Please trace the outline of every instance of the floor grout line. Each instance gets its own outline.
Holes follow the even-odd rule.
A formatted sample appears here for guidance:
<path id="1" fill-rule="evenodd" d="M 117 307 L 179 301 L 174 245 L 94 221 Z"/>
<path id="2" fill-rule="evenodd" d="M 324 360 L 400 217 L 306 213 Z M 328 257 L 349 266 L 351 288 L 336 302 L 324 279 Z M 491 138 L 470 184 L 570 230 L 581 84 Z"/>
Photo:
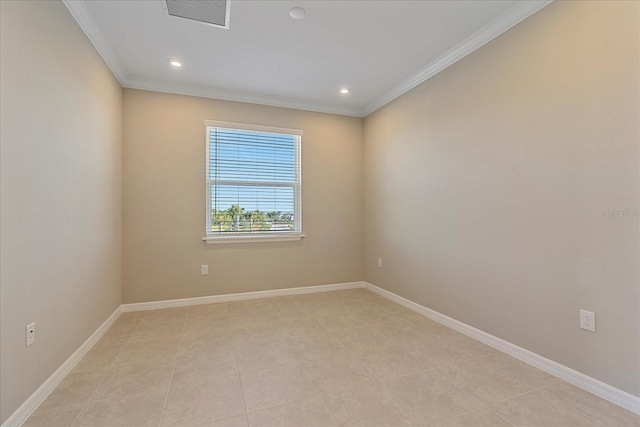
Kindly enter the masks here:
<path id="1" fill-rule="evenodd" d="M 405 338 L 404 343 L 399 332 L 396 336 L 393 328 L 397 326 L 404 327 L 410 332 L 411 319 L 401 319 L 401 315 L 391 310 L 387 313 L 384 308 L 378 309 L 383 313 L 378 321 L 367 306 L 360 313 L 362 317 L 374 322 L 362 327 L 332 330 L 327 328 L 317 317 L 328 318 L 332 316 L 331 307 L 337 307 L 335 316 L 345 316 L 344 311 L 355 305 L 352 299 L 341 300 L 336 299 L 321 302 L 312 309 L 308 309 L 304 316 L 299 313 L 297 306 L 292 320 L 286 320 L 286 307 L 275 307 L 276 311 L 268 310 L 261 310 L 259 304 L 239 304 L 234 316 L 229 316 L 229 309 L 227 305 L 220 318 L 215 316 L 210 319 L 203 315 L 204 322 L 195 322 L 199 328 L 209 328 L 209 324 L 213 322 L 212 327 L 221 328 L 222 333 L 231 333 L 231 337 L 224 337 L 222 348 L 216 344 L 215 348 L 227 349 L 233 353 L 233 361 L 235 365 L 235 374 L 220 374 L 221 370 L 216 366 L 217 371 L 206 371 L 207 377 L 228 377 L 233 376 L 237 378 L 242 398 L 242 414 L 215 420 L 212 414 L 210 424 L 219 421 L 244 416 L 249 425 L 249 414 L 270 410 L 310 399 L 320 399 L 322 406 L 336 424 L 336 416 L 325 400 L 326 396 L 334 395 L 347 397 L 359 389 L 370 387 L 381 387 L 388 392 L 395 405 L 399 403 L 402 417 L 419 420 L 419 413 L 412 413 L 409 404 L 410 400 L 404 398 L 391 387 L 391 383 L 400 379 L 445 369 L 459 370 L 459 366 L 471 363 L 468 367 L 481 366 L 487 366 L 482 371 L 484 375 L 497 376 L 508 379 L 512 383 L 522 389 L 527 390 L 494 402 L 484 403 L 477 397 L 479 407 L 461 412 L 455 415 L 442 417 L 442 420 L 457 418 L 484 409 L 510 425 L 515 424 L 495 411 L 496 405 L 511 401 L 520 397 L 540 391 L 545 402 L 551 402 L 556 403 L 567 409 L 572 413 L 576 413 L 590 420 L 599 420 L 594 416 L 584 413 L 567 401 L 545 396 L 543 389 L 562 382 L 560 378 L 554 377 L 554 381 L 536 386 L 537 377 L 532 375 L 530 379 L 525 368 L 524 374 L 517 374 L 519 367 L 506 362 L 500 364 L 500 358 L 491 360 L 496 354 L 492 352 L 484 353 L 482 347 L 478 350 L 480 354 L 475 354 L 462 348 L 468 348 L 475 351 L 476 347 L 465 342 L 456 342 L 458 335 L 447 337 L 446 330 L 440 334 L 433 333 L 433 337 L 425 333 L 424 342 L 430 346 L 432 338 L 434 346 L 446 344 L 452 346 L 459 352 L 468 357 L 454 362 L 437 365 L 413 354 L 410 350 L 413 336 L 407 335 L 401 335 Z M 270 401 L 279 403 L 248 412 L 243 377 L 261 372 L 274 371 L 288 367 L 297 367 L 302 371 L 304 378 L 297 375 L 288 381 L 292 381 L 296 384 L 303 383 L 310 385 L 309 397 L 302 398 L 300 394 L 283 395 L 284 400 L 271 399 Z M 318 353 L 326 347 L 308 347 L 305 338 L 312 344 L 319 341 L 313 337 L 326 336 L 331 345 L 329 348 L 339 350 L 340 357 L 344 356 L 352 360 L 371 378 L 372 382 L 367 384 L 354 386 L 355 382 L 349 381 L 349 385 L 342 389 L 342 381 L 338 387 L 330 385 L 328 389 L 333 389 L 338 391 L 323 393 L 326 385 L 318 385 L 311 377 L 314 371 L 309 371 L 308 363 L 313 368 Z M 386 368 L 389 361 L 385 359 L 373 363 L 383 363 L 383 371 L 372 369 L 366 362 L 368 355 L 382 351 L 379 344 L 391 344 L 391 348 L 407 354 L 412 358 L 426 364 L 431 367 L 381 379 L 385 373 L 398 371 L 394 369 L 390 370 Z M 105 371 L 96 386 L 91 392 L 88 399 L 82 403 L 82 407 L 73 420 L 72 426 L 76 425 L 101 386 L 105 383 L 107 377 L 114 368 L 144 362 L 137 361 L 115 364 L 126 349 L 134 343 L 143 342 L 148 340 L 135 340 L 137 332 L 143 332 L 145 325 L 173 321 L 163 320 L 152 322 L 144 322 L 145 315 L 151 317 L 150 312 L 144 312 L 146 314 L 130 320 L 136 323 L 131 332 L 126 333 L 126 339 L 115 357 L 104 367 Z M 159 427 L 166 421 L 165 416 L 170 394 L 178 367 L 177 362 L 181 353 L 181 345 L 186 342 L 189 313 L 197 307 L 210 304 L 205 304 L 185 309 L 182 318 L 182 325 L 178 336 L 176 350 L 173 356 L 173 363 L 157 426 Z M 273 366 L 255 368 L 257 362 L 261 360 L 249 358 L 245 361 L 249 367 L 255 366 L 246 372 L 241 372 L 240 357 L 240 348 L 253 348 L 257 350 L 265 343 L 272 343 L 277 357 Z M 296 323 L 307 319 L 312 319 L 325 330 L 321 331 L 315 330 L 311 333 L 303 332 L 310 329 L 305 326 L 300 328 L 298 332 L 288 335 L 284 332 L 278 334 L 278 330 L 284 328 L 290 332 L 296 330 Z M 253 307 L 258 307 L 258 314 L 245 325 L 235 323 L 236 328 L 232 328 L 232 324 L 243 317 L 238 317 L 238 313 L 247 310 L 252 313 Z M 462 383 L 456 382 L 455 387 L 472 396 L 476 396 L 463 387 L 474 386 L 476 379 L 468 379 L 462 370 Z M 331 377 L 333 373 L 327 375 L 321 366 L 320 371 L 320 378 Z M 509 355 L 496 350 L 497 354 L 502 355 L 514 360 L 518 360 Z M 323 362 L 325 357 L 330 357 L 336 353 L 321 354 Z M 398 323 L 386 329 L 386 324 L 390 321 Z M 52 409 L 55 410 L 80 404 L 76 403 Z M 367 337 L 363 333 L 370 334 L 373 341 L 367 341 Z M 464 338 L 483 344 L 476 339 L 465 336 Z M 170 358 L 166 357 L 166 367 L 168 372 Z M 229 366 L 231 361 L 230 356 L 224 366 Z M 531 369 L 542 372 L 537 368 L 527 365 Z M 420 327 L 433 332 L 426 325 Z M 436 360 L 444 359 L 442 355 L 438 355 Z M 168 338 L 163 336 L 149 339 L 157 339 Z M 231 344 L 225 345 L 229 338 L 231 338 Z M 261 332 L 265 332 L 264 336 L 269 338 L 262 338 Z M 278 320 L 273 324 L 269 323 L 274 319 Z M 352 412 L 350 408 L 347 412 L 352 416 Z M 423 342 L 418 335 L 417 341 Z M 306 352 L 311 352 L 310 359 Z M 163 396 L 159 393 L 158 400 Z M 323 315 L 317 315 L 322 310 Z M 162 313 L 157 318 L 162 319 Z M 530 385 L 534 388 L 527 389 Z M 190 319 L 198 319 L 197 316 Z M 261 318 L 260 312 L 264 313 Z M 398 317 L 397 321 L 393 316 Z M 269 328 L 274 327 L 275 331 Z M 224 322 L 219 321 L 224 318 Z M 80 372 L 90 372 L 90 370 Z"/>
<path id="2" fill-rule="evenodd" d="M 170 393 L 177 362 L 180 346 L 186 325 L 186 318 L 188 311 L 187 309 L 184 316 L 182 328 L 176 349 L 176 353 L 174 359 L 172 370 L 167 389 L 163 403 L 161 412 L 160 417 L 158 421 L 158 427 L 162 426 L 162 422 L 165 414 L 165 409 L 168 401 L 169 393 Z"/>
<path id="3" fill-rule="evenodd" d="M 106 369 L 101 379 L 90 395 L 88 399 L 84 403 L 81 409 L 70 425 L 72 427 L 75 425 L 82 414 L 101 385 L 114 365 L 119 356 L 120 356 L 130 341 L 132 336 L 135 331 L 139 326 L 140 320 L 138 320 L 136 326 L 127 338 L 122 347 L 116 356 L 111 362 Z M 109 329 L 107 332 L 114 326 L 116 322 L 122 318 L 123 312 L 119 317 Z M 92 349 L 100 342 L 98 340 Z M 86 357 L 86 353 L 83 358 Z M 71 374 L 72 371 L 68 373 Z M 81 359 L 78 363 L 80 363 Z"/>

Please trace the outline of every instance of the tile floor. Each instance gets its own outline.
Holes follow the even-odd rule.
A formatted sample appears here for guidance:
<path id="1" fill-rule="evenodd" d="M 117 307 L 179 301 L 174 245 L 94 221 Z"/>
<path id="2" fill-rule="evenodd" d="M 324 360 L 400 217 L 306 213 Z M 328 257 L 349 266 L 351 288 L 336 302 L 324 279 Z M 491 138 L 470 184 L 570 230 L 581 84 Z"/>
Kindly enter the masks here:
<path id="1" fill-rule="evenodd" d="M 493 426 L 640 426 L 640 417 L 363 289 L 339 291 L 123 314 L 114 325 L 23 425 L 28 426 L 179 426 L 184 427 L 217 426 Z"/>

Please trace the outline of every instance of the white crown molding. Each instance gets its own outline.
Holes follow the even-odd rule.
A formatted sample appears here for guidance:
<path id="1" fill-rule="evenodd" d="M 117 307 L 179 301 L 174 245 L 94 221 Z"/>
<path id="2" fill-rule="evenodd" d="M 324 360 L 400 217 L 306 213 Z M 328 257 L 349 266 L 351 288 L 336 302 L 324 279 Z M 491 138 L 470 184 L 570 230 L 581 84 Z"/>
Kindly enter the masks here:
<path id="1" fill-rule="evenodd" d="M 192 96 L 263 105 L 347 116 L 362 117 L 362 108 L 347 107 L 331 104 L 323 104 L 267 95 L 255 94 L 239 91 L 233 91 L 202 85 L 193 85 L 177 83 L 151 81 L 144 79 L 132 79 L 128 78 L 115 52 L 92 17 L 83 0 L 62 0 L 66 7 L 122 86 L 128 88 Z"/>
<path id="2" fill-rule="evenodd" d="M 175 94 L 217 99 L 222 100 L 255 104 L 309 111 L 324 113 L 358 117 L 362 117 L 362 109 L 358 108 L 352 108 L 327 104 L 323 104 L 273 96 L 248 93 L 239 91 L 233 91 L 201 85 L 195 85 L 167 82 L 156 82 L 143 79 L 130 79 L 123 83 L 124 87 L 128 88 Z"/>
<path id="3" fill-rule="evenodd" d="M 324 104 L 287 98 L 214 88 L 210 86 L 150 81 L 145 79 L 128 79 L 125 72 L 114 51 L 86 7 L 83 0 L 62 0 L 65 5 L 123 87 L 160 92 L 272 106 L 324 113 L 358 117 L 365 117 L 466 56 L 552 2 L 554 0 L 522 0 L 489 24 L 433 62 L 365 107 L 349 107 L 333 104 Z"/>
<path id="4" fill-rule="evenodd" d="M 117 56 L 111 46 L 85 6 L 84 1 L 76 0 L 61 0 L 98 52 L 121 85 L 125 85 L 126 75 Z"/>
<path id="5" fill-rule="evenodd" d="M 122 313 L 120 305 L 109 317 L 64 363 L 16 410 L 0 427 L 9 427 L 20 426 L 35 412 L 38 407 L 86 354 L 109 329 Z"/>
<path id="6" fill-rule="evenodd" d="M 370 104 L 361 112 L 361 116 L 365 117 L 442 71 L 505 32 L 552 2 L 554 0 L 532 0 L 528 1 L 521 1 L 468 38 L 412 76 L 403 82 L 387 92 Z"/>
<path id="7" fill-rule="evenodd" d="M 561 379 L 630 411 L 640 415 L 640 398 L 558 363 L 464 323 L 421 305 L 365 281 L 365 288 L 405 307 L 468 336 L 484 343 Z"/>

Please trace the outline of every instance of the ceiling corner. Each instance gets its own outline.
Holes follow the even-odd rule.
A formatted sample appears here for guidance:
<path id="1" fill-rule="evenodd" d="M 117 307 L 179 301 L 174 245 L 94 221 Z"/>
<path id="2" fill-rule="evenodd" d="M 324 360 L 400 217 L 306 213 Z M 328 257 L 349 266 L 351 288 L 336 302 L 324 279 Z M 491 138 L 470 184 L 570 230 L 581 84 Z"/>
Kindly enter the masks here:
<path id="1" fill-rule="evenodd" d="M 98 52 L 121 85 L 125 87 L 126 81 L 126 75 L 123 68 L 114 51 L 102 32 L 91 16 L 83 0 L 61 0 L 76 21 L 89 40 Z"/>
<path id="2" fill-rule="evenodd" d="M 523 0 L 518 3 L 471 36 L 425 67 L 369 104 L 364 111 L 363 117 L 365 117 L 447 68 L 473 52 L 508 30 L 554 1 L 552 0 Z"/>

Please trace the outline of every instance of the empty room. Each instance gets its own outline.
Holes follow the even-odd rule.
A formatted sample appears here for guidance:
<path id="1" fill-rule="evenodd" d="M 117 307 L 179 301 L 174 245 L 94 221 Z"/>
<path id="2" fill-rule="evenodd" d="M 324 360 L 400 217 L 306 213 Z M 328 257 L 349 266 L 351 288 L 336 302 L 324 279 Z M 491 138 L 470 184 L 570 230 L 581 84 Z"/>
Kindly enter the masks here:
<path id="1" fill-rule="evenodd" d="M 155 427 L 362 426 L 640 426 L 640 1 L 461 0 L 457 1 L 359 0 L 0 0 L 0 427 L 151 426 Z"/>

